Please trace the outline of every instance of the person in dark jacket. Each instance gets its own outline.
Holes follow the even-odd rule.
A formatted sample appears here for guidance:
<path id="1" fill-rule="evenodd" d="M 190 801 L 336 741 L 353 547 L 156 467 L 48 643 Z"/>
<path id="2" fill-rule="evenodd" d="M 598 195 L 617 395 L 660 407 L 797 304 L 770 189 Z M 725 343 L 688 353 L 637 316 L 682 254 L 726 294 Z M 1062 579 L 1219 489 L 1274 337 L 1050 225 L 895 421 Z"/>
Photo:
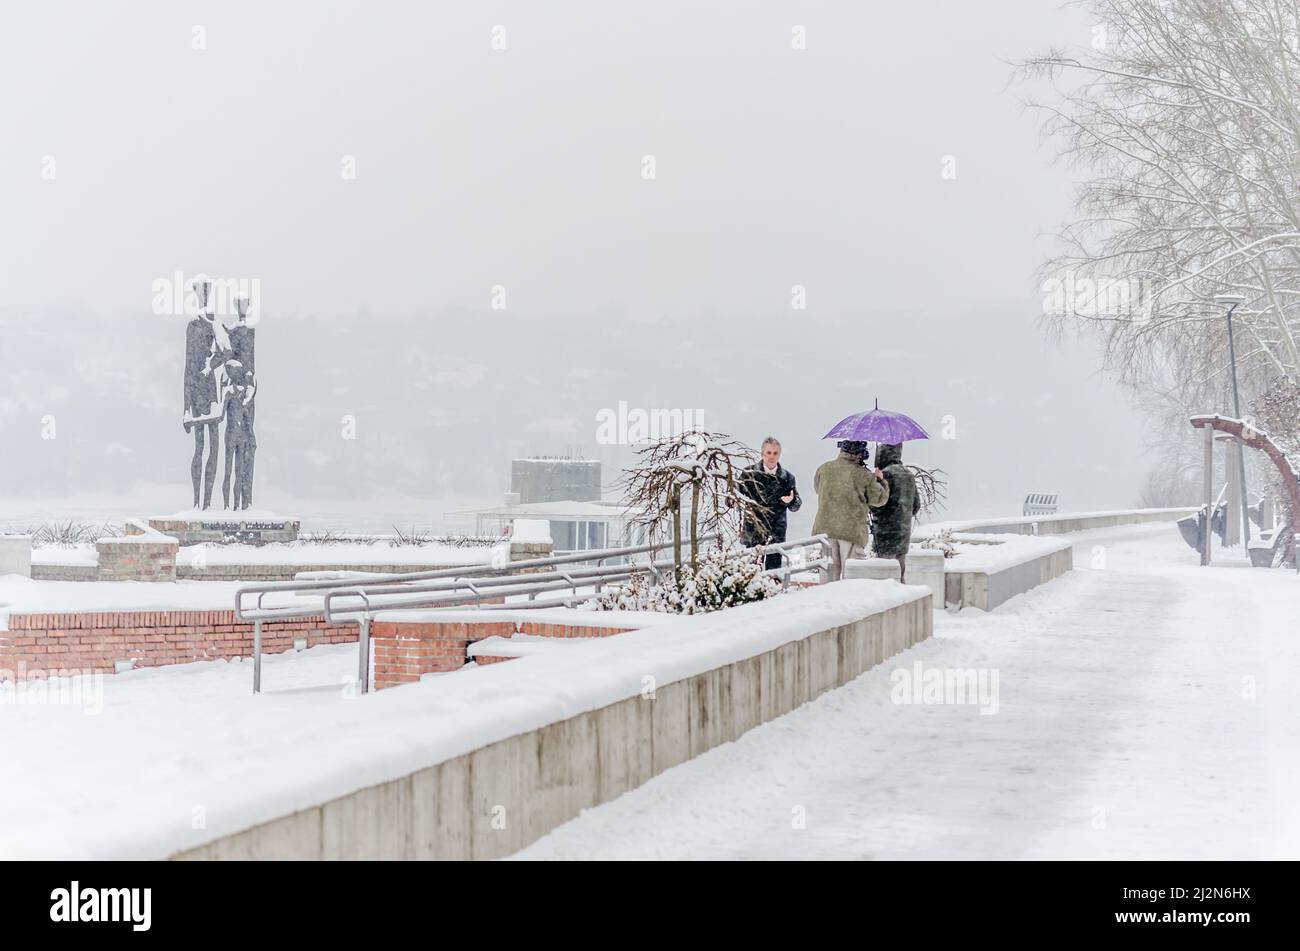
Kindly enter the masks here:
<path id="1" fill-rule="evenodd" d="M 803 503 L 798 493 L 794 475 L 780 465 L 781 445 L 774 437 L 769 436 L 762 443 L 760 461 L 742 471 L 738 487 L 743 494 L 757 502 L 762 510 L 755 512 L 747 512 L 742 528 L 742 541 L 745 547 L 785 542 L 787 527 L 787 512 L 797 512 Z M 765 570 L 780 568 L 782 560 L 781 553 L 768 553 L 763 561 Z"/>
<path id="2" fill-rule="evenodd" d="M 900 580 L 905 582 L 906 555 L 909 548 L 913 519 L 919 511 L 920 503 L 914 475 L 901 461 L 901 444 L 883 444 L 877 450 L 877 465 L 889 487 L 888 502 L 871 512 L 874 549 L 877 557 L 896 558 L 900 565 Z"/>
<path id="3" fill-rule="evenodd" d="M 857 440 L 842 440 L 837 443 L 837 457 L 821 465 L 814 475 L 814 489 L 818 497 L 818 507 L 812 533 L 826 535 L 831 543 L 831 564 L 826 572 L 826 578 L 831 581 L 841 580 L 848 560 L 864 558 L 870 535 L 869 509 L 882 507 L 888 500 L 889 488 L 878 468 L 873 470 L 865 464 L 870 452 L 865 442 Z"/>

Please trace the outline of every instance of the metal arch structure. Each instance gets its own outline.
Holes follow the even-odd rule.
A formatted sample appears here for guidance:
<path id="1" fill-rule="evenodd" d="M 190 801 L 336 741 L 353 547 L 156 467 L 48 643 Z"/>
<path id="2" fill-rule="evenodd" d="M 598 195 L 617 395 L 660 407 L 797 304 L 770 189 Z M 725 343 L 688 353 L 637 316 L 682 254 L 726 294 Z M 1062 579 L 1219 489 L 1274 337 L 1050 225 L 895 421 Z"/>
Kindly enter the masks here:
<path id="1" fill-rule="evenodd" d="M 1300 570 L 1300 564 L 1296 559 L 1297 538 L 1300 534 L 1300 479 L 1282 451 L 1268 435 L 1256 429 L 1242 420 L 1215 414 L 1189 417 L 1190 426 L 1197 429 L 1210 429 L 1233 436 L 1243 445 L 1263 452 L 1275 465 L 1280 473 L 1290 500 L 1291 512 L 1291 537 L 1288 544 L 1287 559 Z"/>

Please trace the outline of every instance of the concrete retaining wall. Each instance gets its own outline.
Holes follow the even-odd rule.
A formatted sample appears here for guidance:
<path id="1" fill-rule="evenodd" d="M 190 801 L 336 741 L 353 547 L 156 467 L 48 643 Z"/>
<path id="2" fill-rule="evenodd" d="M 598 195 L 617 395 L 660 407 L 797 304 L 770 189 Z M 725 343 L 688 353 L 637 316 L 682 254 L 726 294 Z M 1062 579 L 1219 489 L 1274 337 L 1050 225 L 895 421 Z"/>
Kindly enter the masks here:
<path id="1" fill-rule="evenodd" d="M 87 581 L 91 582 L 99 580 L 98 565 L 48 564 L 34 563 L 31 568 L 31 576 L 33 580 L 46 581 Z"/>
<path id="2" fill-rule="evenodd" d="M 483 747 L 410 774 L 262 824 L 172 857 L 190 859 L 489 859 L 510 855 L 588 808 L 615 798 L 657 775 L 847 682 L 932 634 L 932 606 L 929 595 L 787 643 L 766 652 L 658 687 L 652 697 L 634 696 Z"/>
<path id="3" fill-rule="evenodd" d="M 998 534 L 1055 535 L 1116 526 L 1157 521 L 1174 521 L 1199 510 L 1195 508 L 1169 508 L 1165 509 L 1144 509 L 1113 512 L 1075 513 L 963 522 L 947 522 L 922 527 L 915 532 L 918 537 L 934 534 L 941 529 L 971 533 Z"/>
<path id="4" fill-rule="evenodd" d="M 988 571 L 946 571 L 945 576 L 945 598 L 947 605 L 959 607 L 969 606 L 989 610 L 1016 596 L 1072 570 L 1072 546 L 1067 542 L 1062 542 L 1059 548 L 1039 554 L 1020 563 Z"/>

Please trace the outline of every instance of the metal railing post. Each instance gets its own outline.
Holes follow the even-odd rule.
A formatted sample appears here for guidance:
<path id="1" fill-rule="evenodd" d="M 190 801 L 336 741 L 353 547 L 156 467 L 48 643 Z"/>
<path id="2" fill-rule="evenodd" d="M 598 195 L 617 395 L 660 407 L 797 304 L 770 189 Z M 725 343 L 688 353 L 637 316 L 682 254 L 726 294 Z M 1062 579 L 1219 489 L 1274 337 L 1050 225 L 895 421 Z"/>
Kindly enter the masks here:
<path id="1" fill-rule="evenodd" d="M 253 690 L 254 694 L 260 693 L 261 669 L 262 621 L 259 619 L 254 622 L 254 655 Z"/>
<path id="2" fill-rule="evenodd" d="M 361 695 L 368 693 L 370 660 L 370 616 L 363 616 L 359 623 L 359 663 L 358 677 Z"/>

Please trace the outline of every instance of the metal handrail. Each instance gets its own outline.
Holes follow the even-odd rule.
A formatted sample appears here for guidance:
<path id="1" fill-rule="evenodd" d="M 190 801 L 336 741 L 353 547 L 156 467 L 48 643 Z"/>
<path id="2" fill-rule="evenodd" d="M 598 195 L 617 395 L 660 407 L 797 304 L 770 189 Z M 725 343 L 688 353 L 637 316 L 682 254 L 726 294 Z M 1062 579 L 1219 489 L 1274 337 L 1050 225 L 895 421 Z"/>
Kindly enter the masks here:
<path id="1" fill-rule="evenodd" d="M 830 555 L 830 540 L 824 536 L 814 536 L 810 538 L 767 546 L 758 546 L 744 550 L 764 555 L 770 550 L 776 551 L 786 547 L 806 547 L 818 542 L 824 553 L 822 557 L 808 561 L 800 565 L 791 564 L 763 571 L 763 575 L 781 575 L 783 589 L 788 589 L 790 576 L 794 574 L 814 570 L 825 576 L 825 570 L 834 562 Z M 528 608 L 571 606 L 579 599 L 586 600 L 592 596 L 586 593 L 578 594 L 576 588 L 570 595 L 529 602 Z M 519 610 L 521 605 L 506 603 L 481 603 L 476 606 L 476 610 L 488 611 L 497 610 Z M 620 580 L 650 566 L 639 565 L 620 577 L 603 579 L 609 581 Z M 673 562 L 668 561 L 657 563 L 659 567 L 671 567 Z"/>
<path id="2" fill-rule="evenodd" d="M 508 574 L 535 568 L 592 561 L 600 562 L 613 558 L 623 558 L 672 548 L 671 540 L 609 549 L 596 549 L 564 555 L 556 555 L 497 564 L 487 563 L 450 567 L 419 572 L 393 573 L 366 579 L 366 585 L 407 584 L 428 580 L 464 578 L 484 574 Z M 319 616 L 319 610 L 286 608 L 263 608 L 263 598 L 269 593 L 308 593 L 357 584 L 353 579 L 324 579 L 312 581 L 293 580 L 242 585 L 236 592 L 235 614 L 238 621 L 256 620 L 251 611 L 261 612 L 262 618 L 295 618 Z M 244 597 L 257 594 L 257 601 L 251 609 L 244 609 Z M 714 532 L 699 538 L 700 544 L 718 539 L 721 534 Z M 683 539 L 683 547 L 689 547 L 689 539 Z"/>
<path id="3" fill-rule="evenodd" d="M 328 591 L 323 598 L 324 617 L 330 624 L 356 614 L 357 608 L 335 607 L 334 600 L 366 594 L 366 611 L 401 610 L 445 606 L 464 606 L 467 601 L 480 601 L 487 597 L 505 597 L 568 587 L 576 592 L 580 582 L 599 583 L 622 580 L 640 571 L 671 568 L 674 563 L 671 559 L 663 559 L 647 564 L 602 566 L 517 575 L 469 580 L 453 579 L 407 585 L 357 585 Z M 758 557 L 815 544 L 822 546 L 828 565 L 830 541 L 823 534 L 745 549 Z M 820 559 L 813 565 L 785 566 L 766 570 L 764 574 L 781 574 L 786 581 L 791 573 L 823 566 Z M 381 596 L 398 595 L 378 603 Z"/>
<path id="4" fill-rule="evenodd" d="M 409 585 L 357 586 L 333 589 L 325 593 L 322 600 L 324 616 L 327 621 L 338 615 L 350 613 L 348 608 L 334 608 L 334 600 L 355 596 L 362 591 L 373 597 L 386 596 L 398 596 L 385 601 L 380 610 L 390 610 L 424 606 L 422 595 L 450 594 L 464 601 L 466 589 L 473 599 L 511 593 L 519 586 L 526 587 L 546 582 L 560 581 L 571 587 L 578 581 L 608 581 L 612 575 L 626 574 L 649 568 L 645 563 L 635 565 L 594 566 L 587 568 L 507 575 L 499 577 L 477 577 L 466 579 L 440 579 L 436 581 Z M 662 559 L 652 564 L 660 568 L 672 565 L 672 559 Z"/>
<path id="5" fill-rule="evenodd" d="M 308 583 L 308 590 L 323 592 L 319 608 L 261 608 L 261 596 L 272 591 L 298 591 L 294 582 L 264 583 L 239 588 L 236 599 L 236 616 L 254 623 L 254 693 L 260 692 L 262 623 L 267 620 L 319 617 L 332 624 L 359 624 L 358 677 L 362 694 L 369 690 L 370 623 L 380 612 L 409 609 L 435 610 L 472 605 L 478 610 L 520 608 L 519 603 L 504 603 L 509 596 L 528 596 L 527 608 L 567 605 L 591 596 L 578 590 L 624 580 L 639 572 L 648 571 L 658 578 L 662 570 L 672 568 L 675 560 L 668 558 L 641 563 L 628 562 L 522 574 L 510 573 L 512 569 L 572 563 L 656 551 L 667 545 L 645 545 L 515 562 L 505 566 L 488 566 L 487 577 L 447 575 L 453 569 L 433 571 L 434 577 L 411 581 L 411 575 L 382 576 L 362 582 L 334 580 Z M 822 572 L 831 564 L 829 539 L 823 534 L 742 549 L 759 557 L 817 544 L 823 549 L 822 557 L 798 565 L 788 564 L 762 572 L 769 575 L 780 575 L 785 588 L 792 574 L 816 569 Z M 242 609 L 242 593 L 258 593 L 258 607 Z M 335 607 L 335 599 L 360 598 L 361 606 Z M 538 595 L 568 589 L 564 597 L 537 600 Z M 486 598 L 501 598 L 501 604 L 483 604 Z M 717 539 L 717 532 L 700 541 Z M 405 577 L 410 583 L 396 583 Z"/>
<path id="6" fill-rule="evenodd" d="M 599 575 L 588 575 L 581 578 L 515 579 L 509 587 L 483 593 L 483 597 L 529 596 L 528 608 L 571 605 L 576 601 L 591 598 L 591 593 L 578 591 L 582 582 L 610 582 L 624 580 L 644 570 L 672 568 L 673 560 L 665 559 L 653 563 L 604 569 Z M 829 538 L 820 535 L 743 550 L 760 557 L 769 553 L 818 544 L 823 550 L 823 556 L 798 565 L 790 564 L 764 570 L 762 574 L 782 577 L 783 587 L 788 587 L 790 575 L 827 568 L 831 565 Z M 466 598 L 454 592 L 441 592 L 441 597 L 435 596 L 421 602 L 389 602 L 372 606 L 376 613 L 407 609 L 436 610 L 465 606 Z M 483 603 L 480 599 L 474 606 L 474 610 L 518 610 L 526 606 L 519 603 Z M 357 609 L 335 609 L 331 607 L 336 621 L 346 623 Z M 569 594 L 537 601 L 535 595 L 568 588 Z"/>

